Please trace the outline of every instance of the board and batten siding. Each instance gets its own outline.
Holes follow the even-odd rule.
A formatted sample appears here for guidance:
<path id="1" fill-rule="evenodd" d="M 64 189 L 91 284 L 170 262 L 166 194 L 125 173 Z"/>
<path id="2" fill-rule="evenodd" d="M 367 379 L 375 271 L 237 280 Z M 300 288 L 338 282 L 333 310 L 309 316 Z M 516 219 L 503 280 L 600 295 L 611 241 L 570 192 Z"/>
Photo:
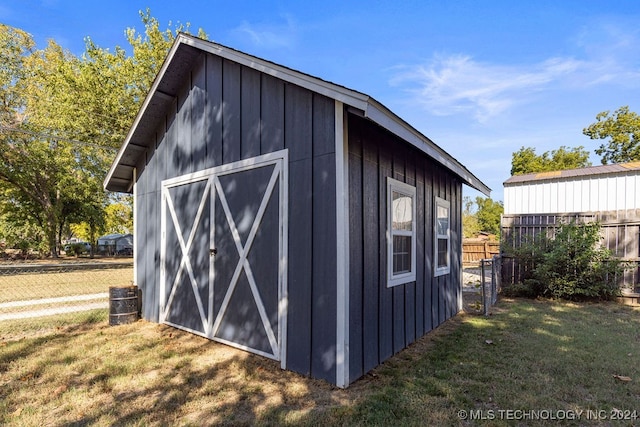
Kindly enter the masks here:
<path id="1" fill-rule="evenodd" d="M 353 114 L 348 114 L 349 242 L 349 378 L 352 382 L 372 369 L 457 313 L 461 307 L 461 224 L 462 184 L 458 178 L 429 158 L 371 122 Z M 416 187 L 416 260 L 417 268 L 416 281 L 387 288 L 386 193 L 388 176 Z M 434 225 L 434 210 L 435 196 L 451 202 L 451 273 L 442 276 L 433 277 Z"/>
<path id="2" fill-rule="evenodd" d="M 512 214 L 589 212 L 625 210 L 640 208 L 640 173 L 628 173 L 627 174 L 586 176 L 580 178 L 532 181 L 521 183 L 505 184 L 504 191 L 504 213 L 508 215 Z"/>
<path id="3" fill-rule="evenodd" d="M 336 331 L 336 225 L 335 210 L 336 198 L 335 123 L 334 100 L 223 58 L 203 52 L 198 58 L 164 116 L 157 118 L 157 129 L 151 137 L 156 140 L 136 164 L 137 181 L 134 187 L 136 201 L 136 230 L 143 245 L 138 245 L 135 256 L 137 284 L 142 291 L 144 319 L 159 321 L 159 297 L 161 184 L 162 180 L 288 148 L 289 187 L 288 286 L 287 369 L 334 382 L 336 377 L 335 355 Z"/>

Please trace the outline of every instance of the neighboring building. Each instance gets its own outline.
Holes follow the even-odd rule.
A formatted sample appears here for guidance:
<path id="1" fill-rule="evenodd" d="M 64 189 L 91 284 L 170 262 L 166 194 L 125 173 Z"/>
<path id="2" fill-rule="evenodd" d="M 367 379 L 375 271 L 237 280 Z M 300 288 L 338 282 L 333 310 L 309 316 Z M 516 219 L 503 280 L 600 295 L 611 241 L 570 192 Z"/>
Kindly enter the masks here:
<path id="1" fill-rule="evenodd" d="M 326 380 L 343 388 L 458 312 L 461 307 L 461 240 L 462 184 L 470 185 L 488 196 L 490 190 L 453 157 L 369 96 L 223 46 L 181 34 L 174 44 L 104 182 L 107 190 L 134 193 L 135 281 L 142 291 L 143 318 L 172 325 L 212 339 L 280 361 L 281 367 Z"/>
<path id="2" fill-rule="evenodd" d="M 515 246 L 522 236 L 549 232 L 558 222 L 574 220 L 580 222 L 598 221 L 603 225 L 603 242 L 615 256 L 630 261 L 640 261 L 640 162 L 596 166 L 577 169 L 512 176 L 504 184 L 504 214 L 502 220 L 503 241 Z M 623 284 L 627 290 L 633 290 L 639 286 L 640 271 L 634 269 L 625 274 Z"/>
<path id="3" fill-rule="evenodd" d="M 133 234 L 125 234 L 115 233 L 103 236 L 102 236 L 97 239 L 98 246 L 97 253 L 104 255 L 132 255 L 133 251 Z"/>
<path id="4" fill-rule="evenodd" d="M 631 163 L 596 166 L 577 169 L 512 176 L 504 184 L 504 215 L 594 212 L 621 211 L 640 209 L 640 161 Z"/>

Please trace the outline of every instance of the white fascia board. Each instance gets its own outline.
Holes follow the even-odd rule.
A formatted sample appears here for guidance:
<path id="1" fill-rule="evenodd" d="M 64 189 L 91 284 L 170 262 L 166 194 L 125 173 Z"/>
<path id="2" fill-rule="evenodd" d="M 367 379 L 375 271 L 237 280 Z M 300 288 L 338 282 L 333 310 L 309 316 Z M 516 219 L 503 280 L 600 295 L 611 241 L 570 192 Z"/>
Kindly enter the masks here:
<path id="1" fill-rule="evenodd" d="M 396 135 L 408 142 L 440 163 L 458 175 L 470 186 L 476 189 L 488 197 L 490 196 L 491 189 L 474 176 L 461 164 L 439 147 L 434 144 L 427 141 L 425 137 L 412 127 L 394 114 L 381 104 L 373 99 L 369 98 L 368 107 L 365 111 L 365 116 Z"/>

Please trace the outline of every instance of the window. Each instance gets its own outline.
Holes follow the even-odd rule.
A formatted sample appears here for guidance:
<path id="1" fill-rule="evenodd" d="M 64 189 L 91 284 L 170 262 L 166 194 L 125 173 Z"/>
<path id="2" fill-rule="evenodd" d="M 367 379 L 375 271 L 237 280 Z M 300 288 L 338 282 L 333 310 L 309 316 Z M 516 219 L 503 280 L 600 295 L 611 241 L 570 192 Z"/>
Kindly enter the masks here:
<path id="1" fill-rule="evenodd" d="M 415 204 L 416 188 L 388 177 L 387 188 L 387 263 L 388 279 L 387 286 L 389 287 L 411 282 L 416 280 L 416 243 Z"/>
<path id="2" fill-rule="evenodd" d="M 435 206 L 435 228 L 434 233 L 435 237 L 434 258 L 434 275 L 438 276 L 450 273 L 450 203 L 443 199 L 436 197 Z"/>

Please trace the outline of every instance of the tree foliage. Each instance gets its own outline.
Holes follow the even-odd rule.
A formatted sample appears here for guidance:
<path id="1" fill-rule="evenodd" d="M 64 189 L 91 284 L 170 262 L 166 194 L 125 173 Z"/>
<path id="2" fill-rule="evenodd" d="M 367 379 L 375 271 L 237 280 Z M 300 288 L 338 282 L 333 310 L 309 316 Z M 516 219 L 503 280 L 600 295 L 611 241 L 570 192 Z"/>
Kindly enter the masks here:
<path id="1" fill-rule="evenodd" d="M 540 155 L 536 155 L 535 148 L 522 146 L 520 150 L 512 154 L 512 162 L 511 175 L 518 175 L 542 172 L 563 170 L 586 167 L 592 165 L 589 161 L 589 152 L 585 150 L 583 146 L 571 148 L 565 146 L 561 146 L 556 150 L 547 151 Z"/>
<path id="2" fill-rule="evenodd" d="M 472 200 L 469 196 L 465 196 L 463 202 L 464 208 L 462 214 L 462 222 L 463 238 L 471 238 L 476 237 L 481 230 L 478 223 L 477 217 L 473 209 L 474 202 Z"/>
<path id="3" fill-rule="evenodd" d="M 11 228 L 33 226 L 40 229 L 51 254 L 56 256 L 61 237 L 70 224 L 86 223 L 91 241 L 108 225 L 106 208 L 113 200 L 102 188 L 102 181 L 117 149 L 124 139 L 177 33 L 189 29 L 181 24 L 175 29 L 161 30 L 158 22 L 148 10 L 140 13 L 145 30 L 142 34 L 130 28 L 125 32 L 134 55 L 128 56 L 124 48 L 102 49 L 87 38 L 85 54 L 76 57 L 51 40 L 43 50 L 37 50 L 30 35 L 21 30 L 0 24 L 0 174 L 0 189 L 5 197 L 0 202 L 0 213 L 3 222 L 10 221 Z M 198 35 L 207 37 L 201 30 Z"/>
<path id="4" fill-rule="evenodd" d="M 476 203 L 478 207 L 477 214 L 476 214 L 478 223 L 480 230 L 497 236 L 500 235 L 501 216 L 504 211 L 504 207 L 502 201 L 495 201 L 490 198 L 476 197 Z"/>
<path id="5" fill-rule="evenodd" d="M 478 197 L 474 201 L 468 196 L 463 199 L 464 209 L 462 214 L 463 230 L 463 234 L 465 238 L 475 237 L 480 232 L 484 232 L 498 236 L 500 233 L 501 216 L 504 210 L 502 201 L 495 201 L 490 198 Z"/>
<path id="6" fill-rule="evenodd" d="M 615 163 L 622 163 L 640 160 L 640 115 L 630 111 L 628 106 L 622 106 L 610 116 L 610 111 L 605 111 L 596 115 L 596 122 L 583 129 L 583 134 L 592 139 L 609 139 L 608 143 L 603 143 L 595 152 L 602 157 L 602 164 Z"/>

